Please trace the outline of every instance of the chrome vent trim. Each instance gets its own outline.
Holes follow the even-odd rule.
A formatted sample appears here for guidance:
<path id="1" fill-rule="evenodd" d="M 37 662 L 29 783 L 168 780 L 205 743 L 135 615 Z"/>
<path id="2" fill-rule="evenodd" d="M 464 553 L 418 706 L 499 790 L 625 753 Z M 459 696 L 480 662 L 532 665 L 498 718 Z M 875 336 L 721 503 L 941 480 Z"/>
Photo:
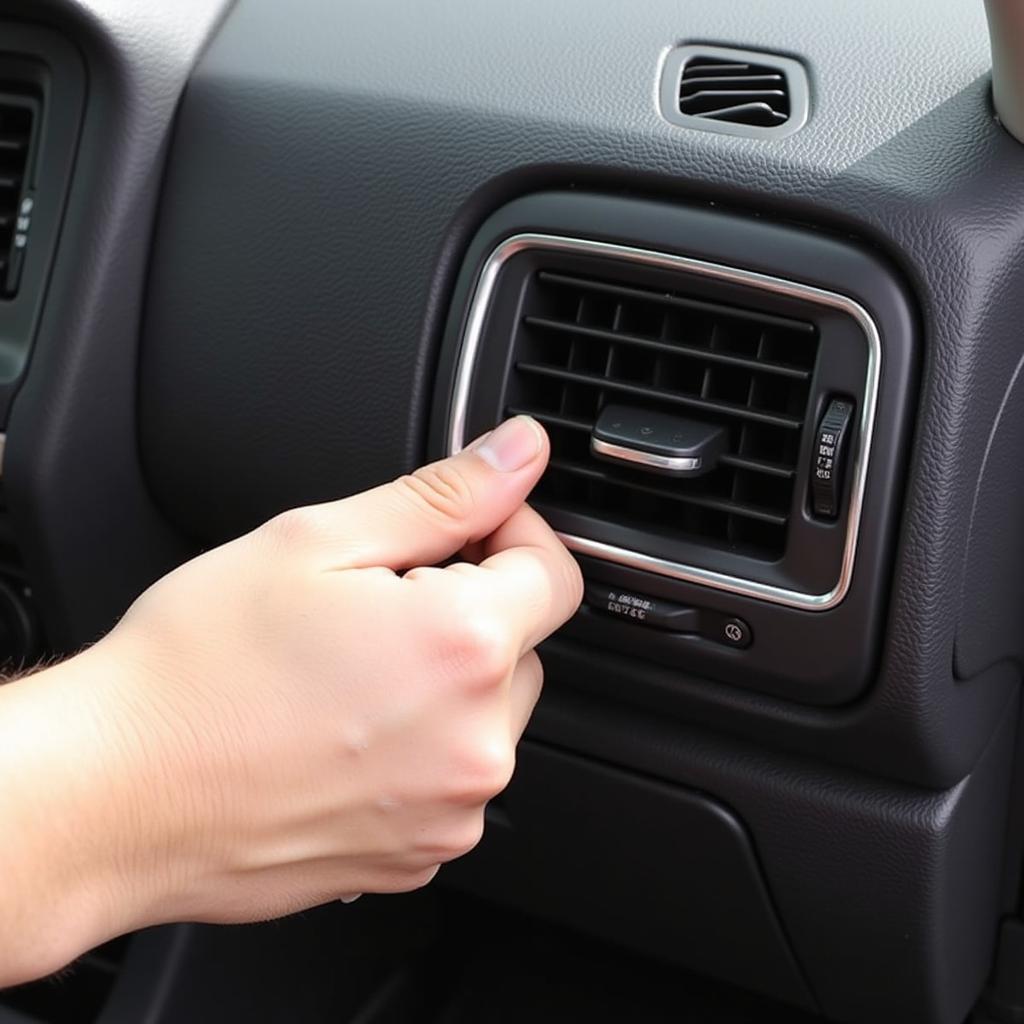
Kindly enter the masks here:
<path id="1" fill-rule="evenodd" d="M 671 50 L 665 58 L 659 91 L 661 115 L 674 125 L 756 138 L 779 138 L 794 133 L 806 123 L 809 113 L 809 89 L 806 71 L 800 61 L 771 54 L 713 46 L 687 45 Z"/>
<path id="2" fill-rule="evenodd" d="M 852 579 L 877 406 L 882 355 L 879 331 L 870 314 L 857 301 L 838 293 L 752 271 L 716 264 L 692 258 L 598 241 L 532 233 L 510 237 L 496 247 L 481 269 L 470 303 L 460 346 L 447 432 L 447 449 L 453 455 L 465 446 L 470 391 L 487 315 L 503 266 L 516 255 L 530 249 L 631 261 L 665 270 L 686 272 L 798 299 L 848 314 L 863 331 L 868 347 L 868 360 L 859 427 L 859 441 L 851 463 L 852 481 L 846 535 L 839 575 L 834 586 L 825 593 L 804 593 L 665 559 L 580 536 L 559 534 L 566 546 L 578 553 L 711 588 L 809 611 L 825 611 L 838 605 L 846 595 Z"/>

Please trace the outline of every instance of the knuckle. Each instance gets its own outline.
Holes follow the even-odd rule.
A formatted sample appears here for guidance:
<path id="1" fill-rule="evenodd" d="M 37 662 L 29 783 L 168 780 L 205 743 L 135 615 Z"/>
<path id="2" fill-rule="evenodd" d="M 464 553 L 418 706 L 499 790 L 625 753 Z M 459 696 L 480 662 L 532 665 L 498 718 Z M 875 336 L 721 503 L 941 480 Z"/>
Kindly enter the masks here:
<path id="1" fill-rule="evenodd" d="M 458 621 L 450 629 L 445 643 L 444 660 L 455 665 L 461 680 L 481 689 L 490 689 L 500 685 L 509 675 L 513 667 L 513 656 L 505 629 L 491 617 L 479 611 L 470 611 L 458 617 Z"/>
<path id="2" fill-rule="evenodd" d="M 474 807 L 481 806 L 505 789 L 511 779 L 515 765 L 515 750 L 507 739 L 489 742 L 479 742 L 458 758 L 452 782 L 452 798 L 455 803 Z"/>
<path id="3" fill-rule="evenodd" d="M 474 493 L 469 481 L 459 467 L 449 459 L 438 463 L 417 469 L 414 473 L 401 477 L 397 484 L 417 504 L 446 521 L 461 522 L 471 517 L 474 510 Z"/>
<path id="4" fill-rule="evenodd" d="M 410 892 L 422 888 L 431 882 L 438 872 L 440 865 L 436 864 L 426 868 L 419 867 L 391 872 L 380 884 L 373 887 L 380 892 L 395 893 Z"/>
<path id="5" fill-rule="evenodd" d="M 457 859 L 471 852 L 482 840 L 484 832 L 484 821 L 482 812 L 472 815 L 467 822 L 461 824 L 447 836 L 440 852 L 439 860 L 443 863 Z"/>
<path id="6" fill-rule="evenodd" d="M 425 838 L 419 852 L 432 864 L 449 862 L 466 854 L 478 845 L 483 836 L 484 820 L 482 808 L 475 808 L 469 813 L 460 813 L 455 820 L 437 828 L 430 836 Z"/>
<path id="7" fill-rule="evenodd" d="M 307 544 L 321 538 L 324 530 L 323 517 L 316 507 L 305 506 L 287 510 L 275 516 L 267 522 L 263 528 L 274 541 L 283 547 L 292 547 Z"/>
<path id="8" fill-rule="evenodd" d="M 530 651 L 524 656 L 525 672 L 527 673 L 529 681 L 538 689 L 542 687 L 544 680 L 544 668 L 541 660 L 536 651 Z"/>
<path id="9" fill-rule="evenodd" d="M 584 600 L 584 581 L 581 567 L 574 557 L 567 552 L 564 559 L 564 570 L 566 577 L 566 581 L 572 600 L 574 612 Z"/>

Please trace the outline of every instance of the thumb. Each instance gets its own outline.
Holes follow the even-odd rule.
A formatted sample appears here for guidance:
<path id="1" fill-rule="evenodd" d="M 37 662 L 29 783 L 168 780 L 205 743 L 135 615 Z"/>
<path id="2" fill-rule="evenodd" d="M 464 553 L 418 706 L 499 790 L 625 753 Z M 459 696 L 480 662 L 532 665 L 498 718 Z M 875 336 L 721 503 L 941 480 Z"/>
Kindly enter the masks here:
<path id="1" fill-rule="evenodd" d="M 504 423 L 456 455 L 427 466 L 390 483 L 340 501 L 300 511 L 305 521 L 310 515 L 316 524 L 311 536 L 320 551 L 324 551 L 338 569 L 382 566 L 397 570 L 441 562 L 471 543 L 490 535 L 520 507 L 548 464 L 549 444 L 543 428 L 531 418 L 520 415 Z"/>

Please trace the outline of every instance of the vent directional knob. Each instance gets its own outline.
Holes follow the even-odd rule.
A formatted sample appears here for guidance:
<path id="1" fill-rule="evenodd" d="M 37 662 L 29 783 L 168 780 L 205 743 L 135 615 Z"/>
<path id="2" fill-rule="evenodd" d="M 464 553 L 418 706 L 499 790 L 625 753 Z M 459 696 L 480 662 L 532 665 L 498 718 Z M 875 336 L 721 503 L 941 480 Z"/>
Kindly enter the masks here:
<path id="1" fill-rule="evenodd" d="M 629 463 L 635 467 L 669 475 L 695 477 L 712 471 L 726 448 L 728 439 L 725 429 L 719 426 L 666 413 L 610 404 L 599 415 L 591 434 L 591 450 L 597 457 Z"/>

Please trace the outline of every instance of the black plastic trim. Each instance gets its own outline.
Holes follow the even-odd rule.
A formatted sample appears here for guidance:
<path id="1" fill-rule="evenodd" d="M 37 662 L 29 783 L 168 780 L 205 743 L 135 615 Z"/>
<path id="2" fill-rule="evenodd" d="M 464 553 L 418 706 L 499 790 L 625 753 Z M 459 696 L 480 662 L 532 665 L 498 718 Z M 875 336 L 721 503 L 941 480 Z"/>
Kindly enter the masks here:
<path id="1" fill-rule="evenodd" d="M 431 435 L 432 451 L 442 454 L 451 417 L 452 387 L 469 301 L 485 261 L 503 239 L 528 232 L 590 238 L 626 246 L 671 253 L 790 280 L 850 296 L 873 316 L 882 341 L 882 367 L 871 459 L 868 469 L 857 558 L 845 600 L 830 610 L 808 613 L 602 561 L 599 578 L 643 593 L 737 617 L 749 622 L 757 641 L 746 651 L 728 650 L 697 637 L 654 636 L 642 627 L 621 623 L 594 626 L 585 610 L 566 630 L 576 638 L 712 678 L 814 704 L 838 704 L 850 700 L 866 685 L 878 648 L 898 508 L 916 363 L 913 318 L 908 295 L 892 272 L 865 249 L 818 234 L 691 207 L 573 193 L 546 193 L 520 199 L 499 210 L 485 223 L 471 243 L 456 288 L 443 343 Z M 781 297 L 764 299 L 767 311 L 806 320 L 807 311 Z M 490 426 L 494 414 L 485 404 L 470 413 L 468 435 Z M 643 550 L 649 538 L 634 536 L 624 524 L 616 535 L 623 547 Z M 566 532 L 591 536 L 595 524 L 582 522 L 576 530 L 570 516 L 561 516 L 557 525 Z M 836 529 L 843 524 L 814 524 L 819 529 Z"/>

